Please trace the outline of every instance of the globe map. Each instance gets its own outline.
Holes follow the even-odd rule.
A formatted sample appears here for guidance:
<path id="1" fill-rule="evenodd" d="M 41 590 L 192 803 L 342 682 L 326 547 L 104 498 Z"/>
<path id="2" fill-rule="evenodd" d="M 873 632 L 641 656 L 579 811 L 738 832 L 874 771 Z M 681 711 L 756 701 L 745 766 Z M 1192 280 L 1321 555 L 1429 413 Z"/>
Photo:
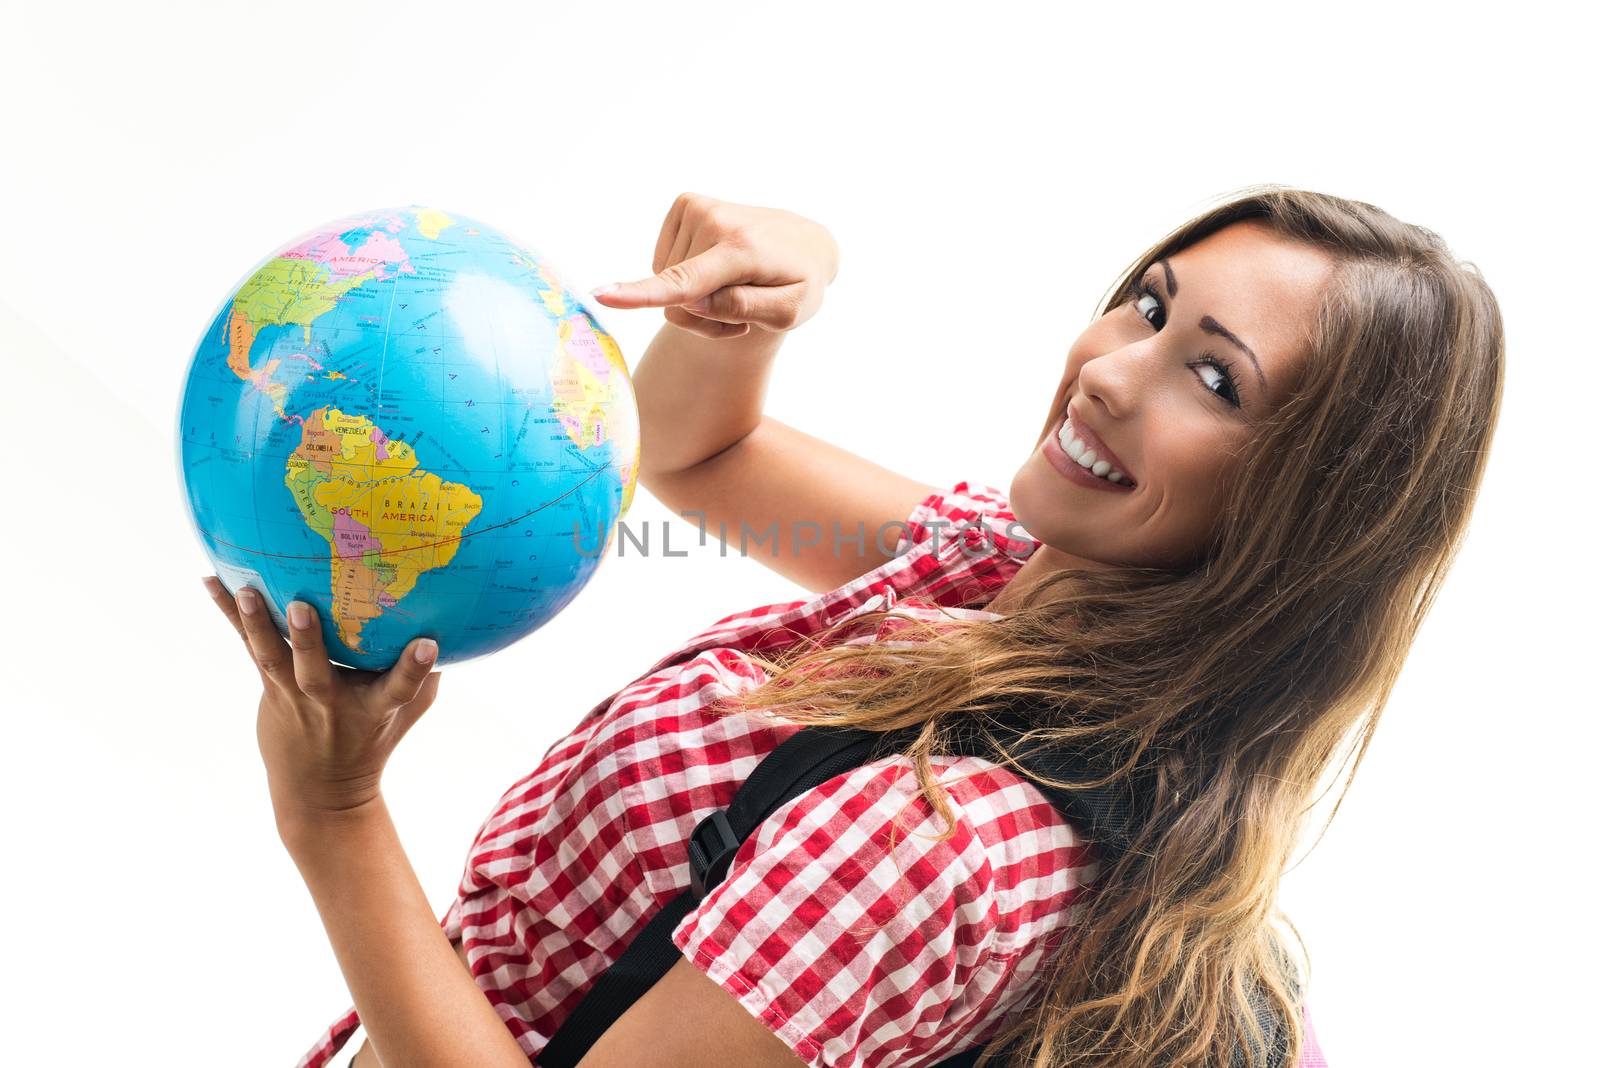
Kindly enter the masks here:
<path id="1" fill-rule="evenodd" d="M 517 641 L 550 620 L 580 592 L 606 556 L 635 490 L 639 454 L 638 411 L 621 351 L 548 262 L 491 227 L 454 213 L 413 205 L 349 217 L 314 229 L 268 257 L 229 294 L 196 347 L 182 390 L 177 427 L 177 468 L 194 529 L 225 587 L 258 589 L 285 635 L 284 605 L 296 598 L 316 605 L 330 659 L 352 667 L 384 671 L 419 634 L 439 641 L 439 665 L 483 656 Z"/>

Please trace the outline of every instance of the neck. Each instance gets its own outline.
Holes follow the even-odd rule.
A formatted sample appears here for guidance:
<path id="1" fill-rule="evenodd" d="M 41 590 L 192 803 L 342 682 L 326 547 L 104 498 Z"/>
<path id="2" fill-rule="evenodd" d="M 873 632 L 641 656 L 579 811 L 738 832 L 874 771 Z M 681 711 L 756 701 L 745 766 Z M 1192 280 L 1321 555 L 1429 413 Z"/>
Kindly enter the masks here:
<path id="1" fill-rule="evenodd" d="M 1091 559 L 1063 552 L 1042 543 L 1029 557 L 1001 591 L 986 605 L 986 610 L 1006 615 L 1015 610 L 1026 591 L 1047 575 L 1063 568 L 1088 570 L 1104 568 L 1102 564 Z"/>

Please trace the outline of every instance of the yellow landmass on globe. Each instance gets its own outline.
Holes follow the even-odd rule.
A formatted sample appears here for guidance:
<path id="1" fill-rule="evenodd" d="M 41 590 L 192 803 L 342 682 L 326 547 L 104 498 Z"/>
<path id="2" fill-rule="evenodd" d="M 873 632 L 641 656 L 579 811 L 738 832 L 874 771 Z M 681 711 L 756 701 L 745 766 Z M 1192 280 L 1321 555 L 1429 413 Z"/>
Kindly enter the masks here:
<path id="1" fill-rule="evenodd" d="M 609 334 L 595 327 L 587 316 L 570 316 L 559 322 L 559 356 L 554 360 L 550 376 L 552 388 L 551 409 L 574 444 L 583 450 L 610 442 L 623 486 L 619 518 L 628 511 L 638 479 L 639 437 L 635 408 L 626 401 L 631 399 L 630 377 L 619 347 Z"/>
<path id="2" fill-rule="evenodd" d="M 564 290 L 555 274 L 543 264 L 519 257 L 525 265 L 533 269 L 545 284 L 545 288 L 538 290 L 549 314 L 554 318 L 561 319 L 566 313 L 566 298 Z"/>
<path id="3" fill-rule="evenodd" d="M 328 540 L 331 554 L 332 588 L 331 614 L 344 644 L 359 653 L 363 627 L 408 595 L 424 572 L 448 565 L 457 552 L 464 529 L 482 512 L 483 499 L 468 487 L 419 468 L 414 450 L 407 443 L 390 439 L 367 418 L 329 407 L 315 410 L 303 421 L 301 441 L 286 463 L 285 482 L 309 526 Z"/>
<path id="4" fill-rule="evenodd" d="M 629 380 L 629 372 L 620 348 L 612 337 L 605 331 L 593 328 L 592 332 L 604 355 L 616 374 L 621 376 L 624 381 Z"/>
<path id="5" fill-rule="evenodd" d="M 631 504 L 638 479 L 640 449 L 638 436 L 636 433 L 633 437 L 632 459 L 620 473 L 623 480 L 623 490 L 619 512 L 619 519 L 625 516 Z"/>
<path id="6" fill-rule="evenodd" d="M 454 219 L 447 214 L 436 209 L 423 208 L 416 211 L 416 223 L 422 236 L 430 240 L 436 239 L 443 230 L 455 224 Z"/>
<path id="7" fill-rule="evenodd" d="M 554 388 L 552 407 L 571 440 L 581 449 L 589 449 L 607 441 L 607 407 L 611 399 L 611 388 L 598 380 L 591 370 L 579 361 L 564 355 L 551 377 Z"/>
<path id="8" fill-rule="evenodd" d="M 628 458 L 619 463 L 619 473 L 623 483 L 623 491 L 618 519 L 627 513 L 633 497 L 638 475 L 639 437 L 637 419 L 628 419 L 623 405 L 613 404 L 609 418 L 611 432 L 614 439 L 614 454 Z M 631 398 L 631 378 L 620 348 L 612 337 L 603 330 L 593 328 L 592 332 L 612 370 L 612 374 L 621 378 Z"/>

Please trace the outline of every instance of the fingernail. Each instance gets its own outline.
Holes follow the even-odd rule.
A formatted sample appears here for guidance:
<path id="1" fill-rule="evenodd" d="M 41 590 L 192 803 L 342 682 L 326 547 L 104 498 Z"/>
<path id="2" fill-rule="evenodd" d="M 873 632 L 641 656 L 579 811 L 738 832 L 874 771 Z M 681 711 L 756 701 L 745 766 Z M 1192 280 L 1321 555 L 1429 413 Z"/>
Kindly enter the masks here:
<path id="1" fill-rule="evenodd" d="M 599 296 L 610 292 L 619 288 L 619 284 L 612 283 L 600 286 L 595 288 L 590 291 L 592 296 Z"/>
<path id="2" fill-rule="evenodd" d="M 257 607 L 255 591 L 248 587 L 242 587 L 238 593 L 236 598 L 242 612 L 247 615 L 253 615 Z"/>
<path id="3" fill-rule="evenodd" d="M 417 662 L 421 664 L 427 664 L 432 662 L 437 652 L 437 643 L 431 639 L 424 639 L 419 641 L 414 650 L 414 655 Z"/>
<path id="4" fill-rule="evenodd" d="M 216 597 L 220 595 L 222 591 L 222 587 L 218 579 L 213 576 L 203 576 L 202 581 L 207 591 L 212 597 Z"/>
<path id="5" fill-rule="evenodd" d="M 684 305 L 684 307 L 692 311 L 701 312 L 709 310 L 710 302 L 710 297 L 706 296 Z"/>
<path id="6" fill-rule="evenodd" d="M 288 607 L 288 614 L 291 625 L 296 629 L 305 629 L 309 627 L 311 622 L 309 610 L 302 602 L 294 601 Z"/>

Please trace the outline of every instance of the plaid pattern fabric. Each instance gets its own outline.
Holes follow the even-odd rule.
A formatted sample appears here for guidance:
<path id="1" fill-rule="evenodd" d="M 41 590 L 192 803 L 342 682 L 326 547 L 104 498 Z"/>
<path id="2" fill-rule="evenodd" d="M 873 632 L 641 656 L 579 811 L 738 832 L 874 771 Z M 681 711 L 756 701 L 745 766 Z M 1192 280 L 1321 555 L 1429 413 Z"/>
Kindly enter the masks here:
<path id="1" fill-rule="evenodd" d="M 952 837 L 930 841 L 948 828 L 918 792 L 910 759 L 894 755 L 842 774 L 777 809 L 741 846 L 725 879 L 676 925 L 671 940 L 685 955 L 813 1066 L 927 1065 L 993 1037 L 1007 1016 L 1043 991 L 1034 980 L 1071 924 L 1075 891 L 1094 874 L 1092 853 L 1042 793 L 1015 773 L 980 758 L 941 756 L 933 764 L 957 818 Z M 769 653 L 868 611 L 890 606 L 927 622 L 998 619 L 982 609 L 1040 544 L 1017 524 L 1003 494 L 992 486 L 966 480 L 924 499 L 908 517 L 893 560 L 816 598 L 766 605 L 725 617 L 652 665 L 642 677 L 599 702 L 502 797 L 475 837 L 455 899 L 440 922 L 449 938 L 463 945 L 474 977 L 531 1061 L 636 932 L 688 883 L 687 836 L 702 816 L 727 804 L 758 762 L 799 726 L 773 716 L 729 713 L 718 699 L 759 686 L 767 674 L 744 653 Z M 301 1057 L 296 1068 L 326 1066 L 360 1024 L 352 1006 Z M 852 641 L 893 640 L 891 620 Z"/>

